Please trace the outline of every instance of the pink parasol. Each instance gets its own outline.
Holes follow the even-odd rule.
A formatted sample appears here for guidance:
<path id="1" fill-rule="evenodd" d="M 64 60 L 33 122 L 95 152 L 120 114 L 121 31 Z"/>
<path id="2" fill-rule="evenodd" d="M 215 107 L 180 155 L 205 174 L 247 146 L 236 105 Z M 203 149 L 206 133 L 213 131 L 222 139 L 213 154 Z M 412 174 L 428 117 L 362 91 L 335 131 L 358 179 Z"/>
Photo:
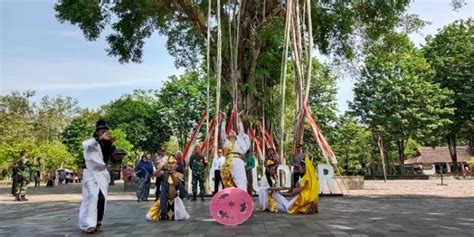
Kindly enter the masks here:
<path id="1" fill-rule="evenodd" d="M 232 187 L 233 188 L 226 188 L 217 193 L 212 199 L 210 203 L 210 211 L 212 216 L 218 223 L 229 226 L 238 225 L 244 223 L 252 215 L 253 209 L 253 201 L 250 195 L 246 192 L 240 189 Z"/>

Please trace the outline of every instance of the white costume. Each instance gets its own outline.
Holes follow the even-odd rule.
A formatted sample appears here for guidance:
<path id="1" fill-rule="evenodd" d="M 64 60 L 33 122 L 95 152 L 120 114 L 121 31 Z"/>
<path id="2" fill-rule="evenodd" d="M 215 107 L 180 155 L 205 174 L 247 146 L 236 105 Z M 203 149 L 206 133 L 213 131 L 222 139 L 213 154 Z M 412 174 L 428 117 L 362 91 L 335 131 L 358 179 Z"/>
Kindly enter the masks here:
<path id="1" fill-rule="evenodd" d="M 237 133 L 235 144 L 234 143 L 232 152 L 235 153 L 241 154 L 241 155 L 246 153 L 250 147 L 251 142 L 249 136 L 245 133 L 244 128 L 242 122 L 239 121 L 238 124 L 238 135 Z M 231 142 L 227 139 L 226 132 L 226 121 L 223 121 L 221 127 L 221 140 L 224 145 L 224 147 L 228 146 Z"/>
<path id="2" fill-rule="evenodd" d="M 288 200 L 278 192 L 277 193 L 276 191 L 272 193 L 272 197 L 273 197 L 276 203 L 276 210 L 273 211 L 275 211 L 284 213 L 288 212 L 289 209 L 297 199 L 299 195 L 296 196 L 289 200 Z M 271 209 L 273 209 L 268 207 L 269 200 L 269 195 L 268 190 L 270 187 L 268 183 L 267 179 L 265 176 L 262 178 L 262 182 L 260 187 L 258 191 L 259 204 L 262 210 Z"/>
<path id="3" fill-rule="evenodd" d="M 106 200 L 108 192 L 108 187 L 110 180 L 110 175 L 104 162 L 102 152 L 99 143 L 93 138 L 83 142 L 84 156 L 86 167 L 83 171 L 82 191 L 83 197 L 80 209 L 79 220 L 79 225 L 82 230 L 86 230 L 91 227 L 95 228 L 97 224 L 98 206 L 99 192 L 101 191 Z M 106 203 L 104 207 L 105 209 Z"/>
<path id="4" fill-rule="evenodd" d="M 262 185 L 262 187 L 259 191 L 259 203 L 263 210 L 268 210 L 271 212 L 285 212 L 291 214 L 310 214 L 318 212 L 318 201 L 319 197 L 318 195 L 319 191 L 318 180 L 314 166 L 308 158 L 305 158 L 304 162 L 305 166 L 304 176 L 299 180 L 298 185 L 299 190 L 297 195 L 289 200 L 282 196 L 278 191 L 268 192 L 269 185 Z"/>
<path id="5" fill-rule="evenodd" d="M 243 124 L 240 122 L 238 122 L 238 126 L 239 132 L 233 145 L 229 139 L 228 141 L 225 131 L 226 126 L 226 122 L 224 121 L 221 126 L 221 139 L 224 145 L 224 149 L 226 153 L 226 156 L 229 156 L 232 162 L 231 173 L 233 181 L 236 187 L 246 192 L 247 192 L 247 180 L 244 161 L 239 157 L 246 153 L 250 147 L 250 140 L 248 135 L 244 131 Z M 227 188 L 226 179 L 226 171 L 221 170 L 222 177 L 225 185 Z"/>

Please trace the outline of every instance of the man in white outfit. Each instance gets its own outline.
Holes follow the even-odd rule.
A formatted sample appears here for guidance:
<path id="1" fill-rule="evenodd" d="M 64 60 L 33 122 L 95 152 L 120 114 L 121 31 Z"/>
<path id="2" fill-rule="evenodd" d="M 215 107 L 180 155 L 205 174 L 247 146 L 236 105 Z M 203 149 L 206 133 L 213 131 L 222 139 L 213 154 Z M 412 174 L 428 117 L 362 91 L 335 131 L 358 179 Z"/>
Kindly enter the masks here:
<path id="1" fill-rule="evenodd" d="M 115 148 L 112 144 L 112 136 L 104 120 L 99 120 L 96 125 L 96 129 L 94 134 L 94 138 L 92 138 L 83 142 L 84 154 L 85 163 L 86 167 L 83 171 L 83 175 L 82 190 L 83 198 L 80 209 L 79 220 L 80 229 L 87 233 L 91 234 L 95 232 L 101 231 L 101 224 L 104 214 L 110 179 L 110 175 L 106 167 L 106 162 L 110 159 Z"/>
<path id="2" fill-rule="evenodd" d="M 217 193 L 219 190 L 219 186 L 221 183 L 223 187 L 224 186 L 222 181 L 221 174 L 221 170 L 223 167 L 225 163 L 225 158 L 223 154 L 223 150 L 219 148 L 218 153 L 218 157 L 215 157 L 212 162 L 211 173 L 212 181 L 214 181 L 214 186 L 213 195 Z"/>

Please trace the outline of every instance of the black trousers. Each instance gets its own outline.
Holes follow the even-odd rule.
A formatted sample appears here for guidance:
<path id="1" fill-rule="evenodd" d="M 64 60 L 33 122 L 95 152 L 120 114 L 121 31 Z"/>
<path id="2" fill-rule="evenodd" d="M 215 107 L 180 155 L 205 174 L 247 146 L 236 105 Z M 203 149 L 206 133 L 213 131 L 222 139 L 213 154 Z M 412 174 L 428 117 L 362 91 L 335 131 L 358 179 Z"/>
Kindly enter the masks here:
<path id="1" fill-rule="evenodd" d="M 161 188 L 162 178 L 163 177 L 157 177 L 156 179 L 156 183 L 155 188 L 156 186 L 155 197 L 155 201 L 157 201 L 158 200 L 161 193 L 160 186 Z"/>
<path id="2" fill-rule="evenodd" d="M 265 171 L 265 175 L 267 179 L 268 183 L 270 187 L 273 187 L 273 185 L 270 172 L 267 168 Z"/>
<path id="3" fill-rule="evenodd" d="M 102 222 L 104 214 L 105 206 L 105 198 L 101 190 L 99 191 L 98 204 L 98 210 L 97 221 L 98 223 Z"/>
<path id="4" fill-rule="evenodd" d="M 218 192 L 219 188 L 219 182 L 224 188 L 224 186 L 221 175 L 220 170 L 215 170 L 214 173 L 214 194 Z"/>
<path id="5" fill-rule="evenodd" d="M 40 187 L 40 181 L 35 181 L 35 187 Z"/>
<path id="6" fill-rule="evenodd" d="M 302 173 L 293 173 L 293 187 L 295 187 L 299 180 L 303 175 Z"/>

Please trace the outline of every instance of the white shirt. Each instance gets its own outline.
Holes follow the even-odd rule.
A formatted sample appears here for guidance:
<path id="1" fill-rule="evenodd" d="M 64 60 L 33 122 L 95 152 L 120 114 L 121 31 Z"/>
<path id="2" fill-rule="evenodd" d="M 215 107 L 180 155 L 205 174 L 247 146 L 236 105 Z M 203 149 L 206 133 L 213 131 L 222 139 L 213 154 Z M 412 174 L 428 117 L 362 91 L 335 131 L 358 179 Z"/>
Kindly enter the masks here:
<path id="1" fill-rule="evenodd" d="M 241 154 L 244 154 L 249 150 L 250 146 L 250 140 L 249 136 L 245 133 L 244 128 L 242 122 L 238 122 L 238 128 L 239 132 L 237 136 L 236 135 L 236 140 L 233 146 L 233 152 Z M 225 148 L 230 142 L 231 141 L 227 139 L 226 132 L 226 121 L 223 121 L 221 125 L 221 139 Z"/>
<path id="2" fill-rule="evenodd" d="M 219 156 L 221 157 L 214 158 L 212 164 L 212 170 L 221 170 L 225 163 L 225 157 L 223 156 Z"/>

